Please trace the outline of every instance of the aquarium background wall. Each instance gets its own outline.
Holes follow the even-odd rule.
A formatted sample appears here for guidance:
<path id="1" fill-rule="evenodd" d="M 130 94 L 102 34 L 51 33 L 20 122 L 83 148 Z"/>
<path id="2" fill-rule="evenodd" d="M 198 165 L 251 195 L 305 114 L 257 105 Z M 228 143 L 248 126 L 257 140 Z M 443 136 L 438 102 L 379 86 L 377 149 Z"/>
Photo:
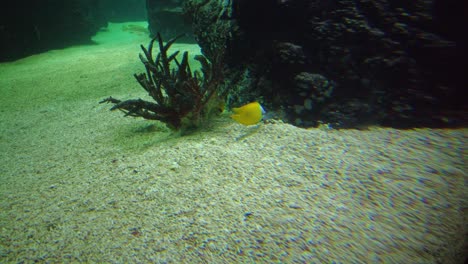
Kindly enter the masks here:
<path id="1" fill-rule="evenodd" d="M 124 0 L 120 1 L 102 0 L 72 0 L 68 1 L 52 0 L 10 1 L 3 4 L 0 10 L 0 61 L 9 61 L 53 49 L 58 49 L 81 44 L 92 44 L 91 39 L 101 28 L 106 27 L 108 22 L 137 21 L 146 20 L 145 0 Z"/>

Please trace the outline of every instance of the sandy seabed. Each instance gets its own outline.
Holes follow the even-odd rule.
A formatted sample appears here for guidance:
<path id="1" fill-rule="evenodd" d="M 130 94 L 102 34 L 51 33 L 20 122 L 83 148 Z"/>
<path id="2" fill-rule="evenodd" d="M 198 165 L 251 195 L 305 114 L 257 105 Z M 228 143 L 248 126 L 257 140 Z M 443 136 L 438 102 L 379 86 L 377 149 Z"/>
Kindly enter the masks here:
<path id="1" fill-rule="evenodd" d="M 99 101 L 110 95 L 123 99 L 145 97 L 144 92 L 131 75 L 144 69 L 138 59 L 139 44 L 149 42 L 145 35 L 123 30 L 122 24 L 111 24 L 109 28 L 95 37 L 96 45 L 76 47 L 48 52 L 13 62 L 0 65 L 0 263 L 61 263 L 78 262 L 101 263 L 463 263 L 467 246 L 467 129 L 426 129 L 402 130 L 379 128 L 363 130 L 303 129 L 279 122 L 244 127 L 223 116 L 199 131 L 184 137 L 172 134 L 160 124 L 150 121 L 123 117 L 121 112 L 109 112 L 109 105 L 99 105 Z M 192 55 L 200 51 L 195 45 L 175 45 L 174 49 L 190 50 Z"/>

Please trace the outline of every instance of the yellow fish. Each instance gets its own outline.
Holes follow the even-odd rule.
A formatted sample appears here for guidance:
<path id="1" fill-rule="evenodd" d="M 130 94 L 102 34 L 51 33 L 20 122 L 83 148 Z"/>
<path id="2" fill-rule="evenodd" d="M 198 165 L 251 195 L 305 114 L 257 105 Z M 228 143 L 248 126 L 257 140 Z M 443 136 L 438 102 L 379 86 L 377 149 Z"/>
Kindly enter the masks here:
<path id="1" fill-rule="evenodd" d="M 238 108 L 234 108 L 232 109 L 234 113 L 231 117 L 232 118 L 239 123 L 245 125 L 252 125 L 256 124 L 261 121 L 265 112 L 261 105 L 257 102 L 254 102 L 247 104 Z"/>

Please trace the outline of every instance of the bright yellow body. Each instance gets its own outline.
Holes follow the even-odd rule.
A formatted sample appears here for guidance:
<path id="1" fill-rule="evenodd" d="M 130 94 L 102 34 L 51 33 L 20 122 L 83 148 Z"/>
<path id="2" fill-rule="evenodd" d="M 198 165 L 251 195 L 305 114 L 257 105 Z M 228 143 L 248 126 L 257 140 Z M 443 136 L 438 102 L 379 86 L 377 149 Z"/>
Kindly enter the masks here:
<path id="1" fill-rule="evenodd" d="M 253 102 L 238 108 L 234 108 L 232 109 L 234 113 L 231 117 L 232 118 L 236 121 L 244 125 L 252 125 L 256 124 L 262 120 L 263 116 L 263 109 L 259 103 L 257 102 Z"/>

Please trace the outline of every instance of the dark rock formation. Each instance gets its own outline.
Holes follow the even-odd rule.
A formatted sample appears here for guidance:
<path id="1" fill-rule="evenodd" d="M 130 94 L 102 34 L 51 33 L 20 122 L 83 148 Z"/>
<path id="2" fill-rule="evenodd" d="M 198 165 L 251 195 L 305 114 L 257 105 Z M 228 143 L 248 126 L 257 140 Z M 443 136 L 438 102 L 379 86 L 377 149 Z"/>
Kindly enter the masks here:
<path id="1" fill-rule="evenodd" d="M 223 53 L 230 68 L 226 74 L 238 88 L 231 96 L 232 102 L 262 99 L 269 109 L 283 109 L 289 121 L 302 126 L 315 125 L 319 122 L 329 123 L 336 127 L 354 127 L 366 124 L 380 124 L 398 127 L 466 125 L 466 110 L 462 90 L 468 83 L 462 71 L 466 68 L 466 41 L 460 27 L 467 24 L 467 17 L 460 1 L 451 0 L 447 1 L 421 0 L 412 1 L 382 0 L 373 1 L 365 0 L 350 1 L 314 0 L 240 0 L 234 1 L 190 0 L 185 4 L 187 13 L 191 16 L 195 34 L 206 56 Z"/>

